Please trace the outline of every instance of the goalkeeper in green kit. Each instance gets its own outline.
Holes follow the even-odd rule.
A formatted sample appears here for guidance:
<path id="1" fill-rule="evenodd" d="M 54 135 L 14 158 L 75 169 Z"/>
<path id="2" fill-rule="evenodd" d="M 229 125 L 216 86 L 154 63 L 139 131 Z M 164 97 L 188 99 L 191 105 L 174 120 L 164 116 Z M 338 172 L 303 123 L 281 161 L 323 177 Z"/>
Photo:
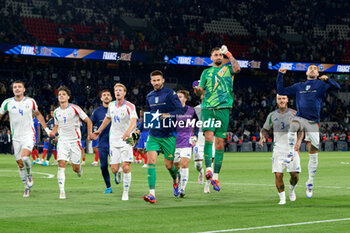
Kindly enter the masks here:
<path id="1" fill-rule="evenodd" d="M 204 188 L 204 193 L 209 193 L 209 187 L 211 182 L 215 191 L 220 191 L 220 188 L 218 178 L 222 165 L 225 141 L 229 123 L 229 116 L 233 103 L 233 85 L 234 75 L 240 72 L 240 67 L 237 61 L 228 50 L 224 44 L 221 48 L 216 47 L 211 50 L 211 59 L 213 62 L 213 66 L 204 70 L 202 73 L 199 85 L 193 85 L 198 96 L 204 94 L 203 103 L 202 101 L 201 119 L 203 123 L 202 132 L 203 130 L 205 137 L 204 154 L 206 169 L 206 184 Z M 215 136 L 215 147 L 214 170 L 214 174 L 212 167 L 212 150 L 214 138 Z M 232 65 L 223 65 L 223 55 L 227 56 L 231 64 Z M 219 124 L 205 124 L 205 121 L 213 120 L 217 122 L 222 122 Z"/>

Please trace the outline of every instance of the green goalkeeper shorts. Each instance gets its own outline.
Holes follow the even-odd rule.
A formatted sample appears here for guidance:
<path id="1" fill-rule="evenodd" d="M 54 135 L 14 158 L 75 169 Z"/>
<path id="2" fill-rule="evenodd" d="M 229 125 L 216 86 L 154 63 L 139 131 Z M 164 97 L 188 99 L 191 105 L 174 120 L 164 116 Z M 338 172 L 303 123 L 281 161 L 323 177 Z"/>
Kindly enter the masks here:
<path id="1" fill-rule="evenodd" d="M 201 112 L 201 119 L 203 123 L 202 128 L 202 132 L 209 131 L 213 131 L 215 137 L 224 138 L 226 138 L 229 122 L 229 118 L 230 110 L 232 109 L 226 108 L 222 109 L 202 109 Z M 208 120 L 210 124 L 207 124 Z"/>
<path id="2" fill-rule="evenodd" d="M 160 138 L 154 137 L 150 135 L 149 134 L 148 139 L 146 145 L 146 151 L 158 151 L 162 150 L 164 154 L 164 157 L 169 160 L 174 160 L 174 156 L 176 145 L 176 137 L 172 137 Z"/>

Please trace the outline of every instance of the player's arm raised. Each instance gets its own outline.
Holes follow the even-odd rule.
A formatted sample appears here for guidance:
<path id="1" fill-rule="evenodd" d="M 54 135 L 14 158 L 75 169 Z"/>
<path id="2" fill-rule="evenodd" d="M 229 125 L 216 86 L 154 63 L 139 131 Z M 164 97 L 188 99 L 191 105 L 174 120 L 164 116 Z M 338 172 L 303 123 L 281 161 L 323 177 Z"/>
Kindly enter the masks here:
<path id="1" fill-rule="evenodd" d="M 235 74 L 239 73 L 241 69 L 238 62 L 237 61 L 233 56 L 231 52 L 230 53 L 227 47 L 228 46 L 222 45 L 220 49 L 220 52 L 228 57 L 229 60 L 232 66 L 232 67 L 234 74 Z"/>
<path id="2" fill-rule="evenodd" d="M 325 82 L 330 86 L 328 87 L 332 87 L 334 89 L 339 89 L 341 88 L 339 84 L 333 80 L 328 77 L 329 76 L 323 75 L 320 77 L 319 78 L 319 79 Z"/>
<path id="3" fill-rule="evenodd" d="M 277 86 L 277 93 L 281 95 L 295 95 L 297 91 L 297 84 L 295 84 L 289 87 L 284 88 L 283 85 L 283 77 L 286 73 L 286 68 L 280 68 L 278 72 L 277 79 L 276 78 Z"/>

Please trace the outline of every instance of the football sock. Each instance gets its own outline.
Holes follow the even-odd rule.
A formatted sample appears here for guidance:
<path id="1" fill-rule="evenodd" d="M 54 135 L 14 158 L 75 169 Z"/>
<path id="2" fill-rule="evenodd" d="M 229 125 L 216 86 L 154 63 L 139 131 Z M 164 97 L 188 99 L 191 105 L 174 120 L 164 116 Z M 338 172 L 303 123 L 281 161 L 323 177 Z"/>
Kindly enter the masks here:
<path id="1" fill-rule="evenodd" d="M 65 168 L 63 168 L 59 167 L 58 170 L 57 177 L 59 186 L 60 192 L 64 192 L 65 178 Z"/>
<path id="2" fill-rule="evenodd" d="M 43 151 L 42 160 L 44 160 L 47 154 L 47 149 L 44 149 Z"/>
<path id="3" fill-rule="evenodd" d="M 25 187 L 26 187 L 26 179 L 27 175 L 26 177 L 26 171 L 24 167 L 23 168 L 19 168 L 19 173 L 21 180 Z"/>
<path id="4" fill-rule="evenodd" d="M 318 163 L 318 153 L 314 153 L 316 154 L 309 154 L 308 173 L 309 172 L 308 184 L 313 184 L 314 177 L 317 169 Z"/>
<path id="5" fill-rule="evenodd" d="M 195 161 L 194 165 L 195 163 L 195 167 L 197 171 L 202 173 L 203 171 L 202 161 Z"/>
<path id="6" fill-rule="evenodd" d="M 52 152 L 54 156 L 54 159 L 57 160 L 57 151 L 56 150 L 52 150 L 54 151 Z"/>
<path id="7" fill-rule="evenodd" d="M 213 146 L 213 142 L 209 141 L 205 141 L 204 149 L 204 153 L 205 163 L 206 167 L 211 167 L 212 162 Z"/>
<path id="8" fill-rule="evenodd" d="M 222 165 L 223 160 L 224 152 L 223 150 L 215 150 L 214 166 L 214 173 L 220 173 L 220 172 Z"/>
<path id="9" fill-rule="evenodd" d="M 147 169 L 148 182 L 149 188 L 150 190 L 155 189 L 156 181 L 156 165 L 154 164 L 148 164 Z"/>
<path id="10" fill-rule="evenodd" d="M 185 190 L 188 180 L 189 176 L 189 168 L 182 168 L 180 169 L 181 179 L 181 189 L 184 190 Z"/>
<path id="11" fill-rule="evenodd" d="M 35 155 L 33 150 L 31 153 L 31 155 L 34 162 L 36 160 Z"/>
<path id="12" fill-rule="evenodd" d="M 27 175 L 31 175 L 31 162 L 29 157 L 22 157 L 22 160 L 24 164 L 25 170 L 26 168 Z"/>
<path id="13" fill-rule="evenodd" d="M 151 193 L 154 197 L 155 195 L 155 189 L 150 189 L 150 195 Z"/>
<path id="14" fill-rule="evenodd" d="M 281 192 L 278 193 L 278 194 L 280 198 L 280 200 L 285 200 L 286 199 L 285 195 L 285 191 Z"/>
<path id="15" fill-rule="evenodd" d="M 95 156 L 94 161 L 98 162 L 99 158 L 99 156 L 98 149 L 95 153 Z"/>
<path id="16" fill-rule="evenodd" d="M 169 172 L 173 180 L 173 183 L 176 184 L 177 182 L 177 174 L 178 172 L 175 165 L 173 165 L 172 169 L 169 170 Z"/>
<path id="17" fill-rule="evenodd" d="M 295 122 L 292 122 L 290 125 L 290 127 L 288 133 L 288 138 L 289 152 L 292 153 L 294 152 L 294 147 L 296 143 L 297 139 L 297 132 L 299 128 L 299 124 Z"/>
<path id="18" fill-rule="evenodd" d="M 123 183 L 124 191 L 127 192 L 128 192 L 130 187 L 131 181 L 131 172 L 127 173 L 124 173 L 123 179 Z"/>
<path id="19" fill-rule="evenodd" d="M 135 154 L 135 157 L 136 161 L 141 159 L 139 157 L 140 154 L 138 150 Z"/>

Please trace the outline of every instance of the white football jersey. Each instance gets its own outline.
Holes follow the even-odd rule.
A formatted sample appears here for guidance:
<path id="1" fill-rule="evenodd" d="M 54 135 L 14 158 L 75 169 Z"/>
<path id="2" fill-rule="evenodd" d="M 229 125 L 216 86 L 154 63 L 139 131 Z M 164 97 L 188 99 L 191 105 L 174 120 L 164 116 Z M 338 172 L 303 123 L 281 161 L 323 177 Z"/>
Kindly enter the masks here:
<path id="1" fill-rule="evenodd" d="M 296 111 L 288 108 L 286 112 L 283 114 L 281 114 L 278 109 L 274 111 L 269 114 L 264 124 L 263 128 L 267 130 L 269 130 L 273 127 L 274 137 L 274 150 L 281 151 L 286 151 L 286 154 L 289 150 L 288 139 L 288 132 L 290 124 L 295 116 L 296 115 Z"/>
<path id="2" fill-rule="evenodd" d="M 7 111 L 9 112 L 10 124 L 11 128 L 12 140 L 20 141 L 22 139 L 32 135 L 35 136 L 35 131 L 33 125 L 33 112 L 36 112 L 38 108 L 36 103 L 34 99 L 28 97 L 24 97 L 22 101 L 19 102 L 13 97 L 5 100 L 1 105 L 0 114 L 4 115 Z"/>
<path id="3" fill-rule="evenodd" d="M 123 142 L 122 137 L 127 129 L 129 128 L 131 121 L 132 117 L 133 118 L 139 119 L 138 118 L 136 111 L 135 105 L 131 103 L 128 101 L 124 101 L 124 103 L 119 107 L 117 107 L 117 101 L 113 101 L 109 104 L 107 114 L 106 112 L 106 117 L 110 118 L 111 120 L 110 134 L 109 139 L 111 148 L 112 147 L 123 147 L 128 144 L 124 141 Z"/>
<path id="4" fill-rule="evenodd" d="M 58 133 L 59 135 L 58 140 L 61 141 L 69 141 L 71 142 L 81 140 L 80 121 L 80 119 L 84 120 L 88 117 L 84 111 L 78 106 L 73 104 L 69 104 L 66 109 L 61 109 L 63 108 L 59 107 L 54 111 L 54 115 L 55 125 L 58 125 Z"/>

